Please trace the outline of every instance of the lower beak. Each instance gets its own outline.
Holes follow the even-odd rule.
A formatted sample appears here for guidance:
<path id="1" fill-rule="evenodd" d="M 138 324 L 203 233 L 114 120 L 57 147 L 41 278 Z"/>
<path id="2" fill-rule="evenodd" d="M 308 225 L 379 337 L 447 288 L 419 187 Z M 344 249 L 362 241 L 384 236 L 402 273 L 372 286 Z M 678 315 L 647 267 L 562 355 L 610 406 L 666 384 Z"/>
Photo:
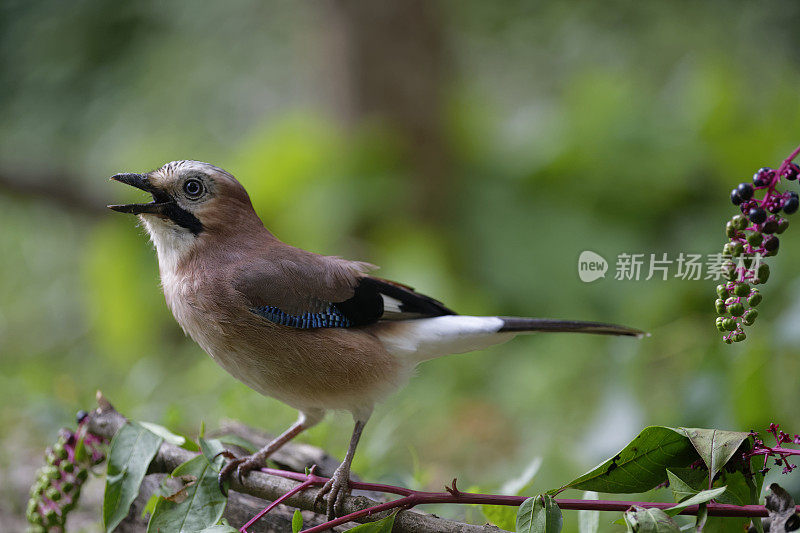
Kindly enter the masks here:
<path id="1" fill-rule="evenodd" d="M 164 207 L 174 202 L 167 194 L 154 187 L 150 182 L 146 174 L 122 173 L 113 176 L 109 179 L 127 184 L 150 193 L 153 195 L 153 201 L 148 203 L 116 205 L 108 205 L 107 207 L 118 212 L 136 214 L 162 214 Z"/>

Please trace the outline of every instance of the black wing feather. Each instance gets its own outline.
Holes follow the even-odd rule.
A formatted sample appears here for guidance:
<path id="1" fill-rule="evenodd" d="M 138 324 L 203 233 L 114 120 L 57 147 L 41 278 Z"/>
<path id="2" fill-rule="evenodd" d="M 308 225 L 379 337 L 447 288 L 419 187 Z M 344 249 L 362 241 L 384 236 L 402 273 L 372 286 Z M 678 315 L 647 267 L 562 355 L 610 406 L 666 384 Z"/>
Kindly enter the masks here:
<path id="1" fill-rule="evenodd" d="M 332 304 L 355 326 L 370 324 L 384 318 L 384 295 L 399 301 L 401 314 L 398 318 L 414 318 L 452 315 L 457 314 L 437 300 L 416 292 L 410 287 L 386 280 L 369 276 L 363 276 L 355 287 L 353 297 L 345 301 Z"/>

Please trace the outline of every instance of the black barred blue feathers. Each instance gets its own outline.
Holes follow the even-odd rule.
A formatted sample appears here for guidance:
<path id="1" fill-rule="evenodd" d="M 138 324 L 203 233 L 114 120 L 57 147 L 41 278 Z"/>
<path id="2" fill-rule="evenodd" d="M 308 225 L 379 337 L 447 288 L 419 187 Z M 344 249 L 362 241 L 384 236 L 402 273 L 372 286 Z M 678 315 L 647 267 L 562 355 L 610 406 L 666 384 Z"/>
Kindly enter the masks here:
<path id="1" fill-rule="evenodd" d="M 323 328 L 347 328 L 353 326 L 352 322 L 337 309 L 331 305 L 325 311 L 313 313 L 306 312 L 301 315 L 291 315 L 274 306 L 264 306 L 252 309 L 253 312 L 270 320 L 271 322 L 300 329 Z"/>

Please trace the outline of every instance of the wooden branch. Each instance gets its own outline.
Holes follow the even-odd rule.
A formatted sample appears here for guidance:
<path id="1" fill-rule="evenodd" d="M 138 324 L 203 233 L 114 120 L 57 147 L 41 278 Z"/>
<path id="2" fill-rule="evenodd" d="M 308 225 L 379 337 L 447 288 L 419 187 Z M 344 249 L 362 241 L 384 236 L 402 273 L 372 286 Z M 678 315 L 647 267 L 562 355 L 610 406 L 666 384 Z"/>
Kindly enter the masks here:
<path id="1" fill-rule="evenodd" d="M 395 522 L 394 531 L 404 533 L 429 533 L 434 531 L 444 533 L 497 533 L 503 531 L 492 525 L 478 526 L 445 519 L 413 510 L 398 512 Z M 288 492 L 299 484 L 294 481 L 260 472 L 254 471 L 245 476 L 241 484 L 233 477 L 231 481 L 230 489 L 239 493 L 256 497 L 268 501 L 272 501 Z M 88 428 L 91 433 L 110 440 L 127 420 L 98 392 L 98 409 L 90 414 Z M 196 456 L 196 454 L 165 442 L 151 463 L 148 474 L 170 473 L 179 465 Z M 289 506 L 312 511 L 318 515 L 314 520 L 322 520 L 325 513 L 324 504 L 314 506 L 317 489 L 309 489 L 293 496 L 285 501 Z M 377 505 L 381 502 L 362 496 L 349 496 L 344 504 L 344 512 L 348 514 Z M 244 506 L 240 498 L 232 497 L 229 501 L 229 507 L 236 507 L 235 512 L 239 513 Z M 368 521 L 374 520 L 382 516 L 372 516 Z M 266 532 L 275 529 L 261 529 Z M 259 529 L 251 528 L 254 532 Z"/>
<path id="2" fill-rule="evenodd" d="M 7 169 L 0 172 L 0 190 L 4 194 L 47 201 L 75 213 L 92 217 L 102 215 L 106 211 L 104 202 L 97 198 L 77 178 L 55 173 L 47 175 L 33 175 L 29 173 L 14 172 Z"/>

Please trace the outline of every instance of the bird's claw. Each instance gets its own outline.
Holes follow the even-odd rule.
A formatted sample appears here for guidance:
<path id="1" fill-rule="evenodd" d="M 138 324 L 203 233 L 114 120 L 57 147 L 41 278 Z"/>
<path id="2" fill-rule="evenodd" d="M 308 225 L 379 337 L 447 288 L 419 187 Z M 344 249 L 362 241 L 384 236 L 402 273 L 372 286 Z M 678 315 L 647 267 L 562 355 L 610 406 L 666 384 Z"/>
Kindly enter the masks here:
<path id="1" fill-rule="evenodd" d="M 332 476 L 323 486 L 316 495 L 315 502 L 315 506 L 325 498 L 326 504 L 327 520 L 333 520 L 337 515 L 341 516 L 343 513 L 343 504 L 350 491 L 349 472 L 345 472 L 341 470 L 337 469 Z"/>
<path id="2" fill-rule="evenodd" d="M 221 493 L 227 497 L 228 493 L 225 487 L 225 482 L 234 471 L 236 472 L 236 477 L 241 485 L 243 477 L 253 470 L 259 469 L 263 467 L 263 461 L 255 455 L 237 458 L 227 451 L 217 454 L 231 459 L 220 471 L 218 477 L 218 483 Z"/>

